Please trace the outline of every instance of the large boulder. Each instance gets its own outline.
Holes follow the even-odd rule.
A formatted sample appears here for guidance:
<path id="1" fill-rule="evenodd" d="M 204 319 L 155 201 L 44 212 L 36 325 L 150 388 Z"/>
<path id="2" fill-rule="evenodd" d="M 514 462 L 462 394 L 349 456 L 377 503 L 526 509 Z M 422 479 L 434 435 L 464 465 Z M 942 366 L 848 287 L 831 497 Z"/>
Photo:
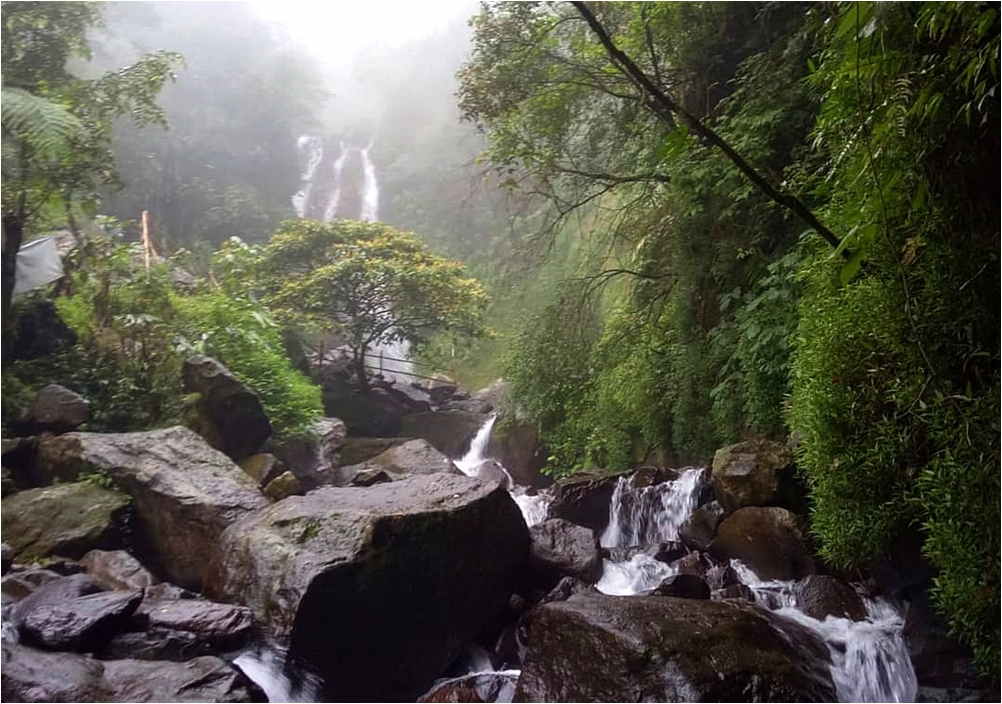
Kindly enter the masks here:
<path id="1" fill-rule="evenodd" d="M 348 436 L 340 450 L 339 459 L 339 464 L 344 466 L 360 464 L 390 449 L 413 439 L 404 437 L 360 437 Z"/>
<path id="2" fill-rule="evenodd" d="M 552 481 L 540 472 L 547 459 L 546 453 L 540 441 L 538 430 L 535 424 L 515 421 L 495 423 L 487 446 L 486 455 L 497 459 L 508 471 L 516 484 L 537 488 L 548 486 Z"/>
<path id="3" fill-rule="evenodd" d="M 334 483 L 334 469 L 339 463 L 339 453 L 346 440 L 347 428 L 344 422 L 337 418 L 322 418 L 313 423 L 310 434 L 286 439 L 275 444 L 274 451 L 305 488 L 312 489 L 318 486 Z"/>
<path id="4" fill-rule="evenodd" d="M 74 430 L 85 422 L 90 414 L 89 402 L 77 393 L 57 384 L 50 384 L 41 389 L 19 423 L 20 430 L 25 434 L 36 434 L 44 432 L 61 433 Z"/>
<path id="5" fill-rule="evenodd" d="M 515 700 L 527 702 L 552 701 L 771 701 L 790 702 L 835 701 L 836 695 L 828 669 L 827 650 L 811 633 L 749 604 L 652 596 L 615 597 L 588 591 L 538 608 L 528 615 L 528 645 Z"/>
<path id="6" fill-rule="evenodd" d="M 798 608 L 809 616 L 822 621 L 829 616 L 860 621 L 866 619 L 866 609 L 860 596 L 848 585 L 829 575 L 809 575 L 795 584 L 794 593 Z"/>
<path id="7" fill-rule="evenodd" d="M 103 661 L 72 653 L 42 651 L 22 645 L 4 642 L 0 694 L 5 702 L 82 702 L 97 701 L 150 702 L 241 702 L 264 701 L 262 693 L 249 680 L 223 660 L 215 657 L 200 657 L 182 663 L 129 660 Z"/>
<path id="8" fill-rule="evenodd" d="M 599 535 L 605 530 L 609 520 L 609 507 L 619 476 L 592 472 L 580 472 L 559 480 L 550 488 L 552 499 L 548 511 L 548 518 L 561 518 L 593 530 Z"/>
<path id="9" fill-rule="evenodd" d="M 2 528 L 4 539 L 11 547 L 16 562 L 30 562 L 34 559 L 55 555 L 77 559 L 94 548 L 119 548 L 130 499 L 127 495 L 101 487 L 94 483 L 83 481 L 23 491 L 2 500 Z"/>
<path id="10" fill-rule="evenodd" d="M 715 455 L 712 467 L 712 482 L 716 497 L 722 507 L 729 513 L 746 506 L 762 506 L 779 505 L 795 508 L 800 505 L 795 479 L 792 454 L 786 445 L 766 440 L 750 440 L 719 449 Z"/>
<path id="11" fill-rule="evenodd" d="M 477 432 L 487 419 L 485 416 L 461 411 L 432 411 L 406 415 L 401 420 L 400 435 L 425 439 L 439 451 L 451 458 L 455 459 L 463 456 Z"/>
<path id="12" fill-rule="evenodd" d="M 401 418 L 413 410 L 410 404 L 383 389 L 372 389 L 367 392 L 360 391 L 344 377 L 337 374 L 323 380 L 322 391 L 325 415 L 341 419 L 345 424 L 350 435 L 381 437 L 401 435 Z"/>
<path id="13" fill-rule="evenodd" d="M 815 564 L 797 516 L 780 507 L 746 507 L 738 510 L 722 521 L 718 527 L 716 537 L 710 547 L 710 553 L 719 559 L 739 559 L 755 572 L 761 580 L 786 580 L 804 577 L 815 572 Z"/>
<path id="14" fill-rule="evenodd" d="M 139 539 L 146 543 L 161 570 L 172 582 L 198 590 L 211 557 L 218 547 L 220 533 L 247 513 L 268 505 L 267 499 L 258 491 L 254 481 L 222 453 L 212 448 L 199 436 L 187 428 L 174 427 L 161 430 L 118 434 L 72 433 L 39 439 L 38 459 L 54 476 L 75 477 L 82 472 L 99 471 L 111 478 L 118 487 L 134 498 Z"/>
<path id="15" fill-rule="evenodd" d="M 393 478 L 402 478 L 413 475 L 441 472 L 457 472 L 451 460 L 433 447 L 430 443 L 422 439 L 415 439 L 392 447 L 360 464 L 344 466 L 337 469 L 337 484 L 343 486 L 351 483 L 350 479 L 360 472 L 371 470 L 387 472 Z"/>
<path id="16" fill-rule="evenodd" d="M 710 588 L 705 580 L 698 576 L 690 574 L 679 574 L 666 577 L 653 591 L 651 595 L 703 600 L 710 598 L 711 592 Z"/>
<path id="17" fill-rule="evenodd" d="M 706 550 L 715 538 L 717 527 L 726 514 L 719 502 L 712 501 L 697 508 L 679 528 L 679 537 L 691 550 Z"/>
<path id="18" fill-rule="evenodd" d="M 575 577 L 589 583 L 596 583 L 601 575 L 602 564 L 597 537 L 591 529 L 579 526 L 562 519 L 549 519 L 530 528 L 530 565 L 534 571 L 540 574 L 544 580 L 552 584 L 565 576 Z"/>
<path id="19" fill-rule="evenodd" d="M 113 591 L 87 595 L 64 601 L 54 601 L 36 606 L 23 616 L 19 625 L 19 630 L 25 642 L 56 650 L 69 650 L 88 652 L 98 649 L 127 623 L 129 617 L 136 609 L 142 599 L 142 591 Z"/>
<path id="20" fill-rule="evenodd" d="M 206 585 L 209 596 L 247 604 L 278 638 L 291 641 L 291 656 L 305 658 L 332 684 L 331 696 L 348 701 L 411 700 L 420 695 L 478 633 L 505 609 L 518 572 L 527 558 L 529 537 L 518 509 L 504 488 L 459 475 L 435 473 L 365 488 L 319 488 L 302 497 L 291 497 L 245 518 L 223 533 Z"/>
<path id="21" fill-rule="evenodd" d="M 439 683 L 417 700 L 419 702 L 454 702 L 475 703 L 512 702 L 518 678 L 517 672 L 495 672 L 475 673 L 447 680 Z"/>
<path id="22" fill-rule="evenodd" d="M 230 373 L 227 368 L 214 359 L 199 354 L 186 360 L 182 371 L 185 391 L 199 394 L 195 407 L 197 415 L 196 430 L 214 447 L 236 461 L 257 453 L 272 434 L 271 425 L 258 396 Z"/>

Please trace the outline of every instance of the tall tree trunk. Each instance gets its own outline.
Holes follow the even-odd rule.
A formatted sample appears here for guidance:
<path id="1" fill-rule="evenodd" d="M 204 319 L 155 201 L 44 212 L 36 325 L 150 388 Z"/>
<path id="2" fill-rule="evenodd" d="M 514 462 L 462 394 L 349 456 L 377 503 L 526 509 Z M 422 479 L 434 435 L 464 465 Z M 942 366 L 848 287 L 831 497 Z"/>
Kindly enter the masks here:
<path id="1" fill-rule="evenodd" d="M 353 349 L 353 362 L 358 383 L 360 390 L 366 393 L 371 389 L 368 380 L 365 365 L 365 346 Z"/>
<path id="2" fill-rule="evenodd" d="M 22 243 L 24 234 L 24 218 L 17 214 L 4 214 L 2 218 L 3 239 L 2 254 L 0 254 L 0 273 L 2 273 L 2 310 L 3 328 L 2 361 L 4 365 L 10 361 L 13 350 L 13 340 L 12 299 L 16 276 L 17 260 L 17 255 Z"/>

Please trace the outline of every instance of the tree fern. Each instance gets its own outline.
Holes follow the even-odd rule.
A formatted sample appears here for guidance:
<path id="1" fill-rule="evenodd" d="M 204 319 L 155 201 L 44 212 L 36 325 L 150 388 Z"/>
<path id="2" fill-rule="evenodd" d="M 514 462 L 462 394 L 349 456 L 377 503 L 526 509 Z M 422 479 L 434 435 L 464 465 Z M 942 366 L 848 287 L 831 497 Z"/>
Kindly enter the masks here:
<path id="1" fill-rule="evenodd" d="M 2 90 L 2 124 L 5 137 L 15 139 L 19 146 L 27 149 L 36 156 L 45 159 L 57 159 L 69 151 L 72 138 L 83 133 L 84 127 L 78 118 L 62 105 L 52 100 L 35 95 L 23 89 L 10 87 Z M 10 153 L 5 147 L 4 154 L 5 161 Z"/>

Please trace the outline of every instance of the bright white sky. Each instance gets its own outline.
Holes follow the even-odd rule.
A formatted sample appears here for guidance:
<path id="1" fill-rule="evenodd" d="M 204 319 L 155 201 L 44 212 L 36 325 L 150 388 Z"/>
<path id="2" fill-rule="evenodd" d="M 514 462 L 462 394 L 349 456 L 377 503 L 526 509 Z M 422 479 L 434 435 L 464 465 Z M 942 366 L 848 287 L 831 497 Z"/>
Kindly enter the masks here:
<path id="1" fill-rule="evenodd" d="M 477 6 L 473 0 L 252 0 L 251 3 L 264 19 L 284 24 L 296 40 L 307 46 L 318 56 L 335 64 L 345 64 L 363 48 L 369 46 L 394 46 L 432 34 L 458 17 L 467 17 L 475 13 Z"/>

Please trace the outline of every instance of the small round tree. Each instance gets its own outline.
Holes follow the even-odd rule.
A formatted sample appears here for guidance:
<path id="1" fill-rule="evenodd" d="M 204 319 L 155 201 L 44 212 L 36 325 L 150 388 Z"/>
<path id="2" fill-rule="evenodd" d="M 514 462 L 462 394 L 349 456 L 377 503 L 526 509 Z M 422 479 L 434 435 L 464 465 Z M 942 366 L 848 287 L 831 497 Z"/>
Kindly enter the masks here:
<path id="1" fill-rule="evenodd" d="M 364 356 L 371 346 L 405 340 L 418 344 L 427 340 L 432 333 L 448 331 L 473 336 L 485 334 L 483 315 L 489 298 L 479 282 L 467 276 L 462 264 L 433 255 L 413 234 L 402 232 L 382 223 L 339 220 L 328 223 L 306 220 L 284 221 L 262 253 L 261 270 L 267 293 L 266 304 L 293 317 L 306 317 L 335 326 L 344 333 L 361 389 L 369 389 Z"/>

